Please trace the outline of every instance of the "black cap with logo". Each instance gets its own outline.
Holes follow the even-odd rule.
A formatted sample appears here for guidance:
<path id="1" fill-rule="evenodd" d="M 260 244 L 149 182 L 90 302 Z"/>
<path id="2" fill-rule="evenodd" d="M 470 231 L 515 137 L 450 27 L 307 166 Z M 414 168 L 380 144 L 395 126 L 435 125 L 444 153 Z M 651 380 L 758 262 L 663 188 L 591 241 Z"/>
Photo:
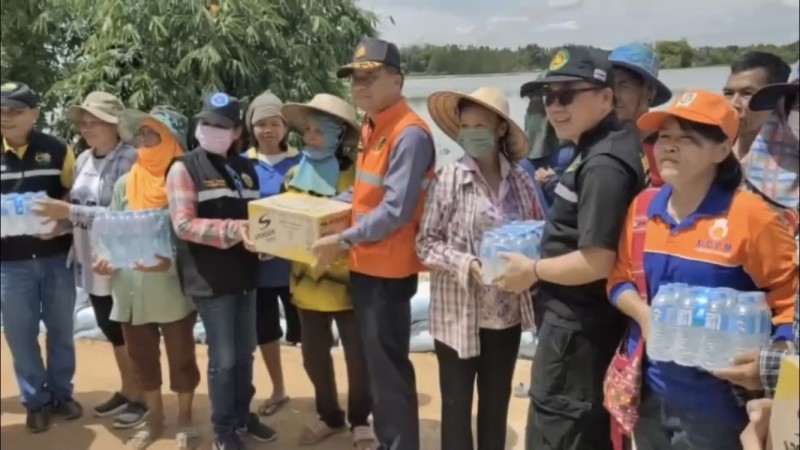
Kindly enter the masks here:
<path id="1" fill-rule="evenodd" d="M 552 59 L 547 71 L 538 80 L 523 84 L 523 90 L 538 89 L 545 85 L 558 82 L 585 81 L 603 86 L 613 87 L 613 75 L 612 66 L 608 59 L 607 52 L 582 46 L 568 46 L 558 50 Z"/>
<path id="2" fill-rule="evenodd" d="M 241 103 L 238 99 L 221 92 L 218 92 L 205 97 L 202 109 L 194 118 L 204 120 L 228 128 L 233 128 L 241 125 L 243 120 Z"/>
<path id="3" fill-rule="evenodd" d="M 364 38 L 357 46 L 354 52 L 351 62 L 343 66 L 337 70 L 336 74 L 338 78 L 345 78 L 351 75 L 354 70 L 367 70 L 385 66 L 401 69 L 401 59 L 398 47 L 393 43 L 375 38 Z"/>
<path id="4" fill-rule="evenodd" d="M 15 109 L 22 109 L 37 108 L 39 104 L 39 98 L 37 93 L 26 84 L 18 82 L 8 82 L 0 85 L 1 102 L 0 106 Z"/>

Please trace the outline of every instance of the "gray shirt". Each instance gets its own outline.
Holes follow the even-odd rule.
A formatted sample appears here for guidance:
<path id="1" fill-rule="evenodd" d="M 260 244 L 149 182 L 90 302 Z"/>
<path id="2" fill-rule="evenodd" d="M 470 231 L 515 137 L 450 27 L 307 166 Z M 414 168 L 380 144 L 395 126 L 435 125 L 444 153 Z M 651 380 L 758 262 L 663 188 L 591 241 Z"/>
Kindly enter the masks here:
<path id="1" fill-rule="evenodd" d="M 425 174 L 435 163 L 435 150 L 432 138 L 423 128 L 412 126 L 405 129 L 400 135 L 390 157 L 388 168 L 384 180 L 384 196 L 378 207 L 368 213 L 354 226 L 343 232 L 342 237 L 352 244 L 363 242 L 378 242 L 395 232 L 402 225 L 410 221 L 421 196 Z M 351 203 L 352 199 L 352 188 L 334 199 L 336 200 Z"/>

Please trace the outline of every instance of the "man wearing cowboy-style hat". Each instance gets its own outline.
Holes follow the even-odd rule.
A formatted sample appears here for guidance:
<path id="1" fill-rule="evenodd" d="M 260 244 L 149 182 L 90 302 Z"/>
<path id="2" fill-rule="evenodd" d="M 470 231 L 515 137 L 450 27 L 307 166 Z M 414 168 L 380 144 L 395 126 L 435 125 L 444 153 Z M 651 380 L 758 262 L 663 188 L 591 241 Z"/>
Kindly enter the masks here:
<path id="1" fill-rule="evenodd" d="M 541 245 L 542 258 L 535 261 L 516 254 L 507 255 L 507 268 L 498 281 L 502 289 L 518 293 L 537 285 L 535 305 L 540 344 L 533 363 L 530 395 L 532 399 L 526 435 L 526 449 L 531 450 L 549 449 L 556 441 L 561 448 L 576 450 L 611 450 L 610 418 L 603 406 L 602 384 L 605 372 L 626 328 L 626 321 L 610 303 L 605 288 L 606 280 L 616 260 L 616 252 L 629 203 L 644 186 L 645 179 L 638 133 L 620 121 L 615 110 L 613 68 L 606 54 L 584 47 L 570 46 L 556 52 L 544 78 L 536 83 L 535 89 L 543 98 L 547 115 L 559 138 L 575 146 L 575 156 L 555 187 L 555 199 L 548 213 Z M 563 414 L 564 407 L 573 410 L 575 414 Z"/>
<path id="2" fill-rule="evenodd" d="M 73 310 L 76 296 L 74 276 L 66 261 L 72 244 L 72 234 L 55 233 L 45 236 L 32 236 L 19 234 L 2 238 L 0 295 L 5 337 L 11 352 L 22 403 L 26 410 L 26 428 L 33 433 L 45 432 L 49 427 L 51 415 L 63 416 L 69 419 L 76 419 L 82 415 L 82 407 L 73 400 L 73 378 L 76 365 L 73 332 Z M 32 88 L 22 82 L 8 82 L 0 85 L 0 130 L 2 145 L 0 186 L 4 195 L 45 191 L 50 198 L 63 200 L 71 188 L 75 157 L 68 145 L 59 138 L 33 129 L 39 116 L 39 96 Z M 45 323 L 47 354 L 46 363 L 42 357 L 38 337 L 40 321 Z M 4 232 L 11 231 L 4 225 Z"/>
<path id="3" fill-rule="evenodd" d="M 399 450 L 419 450 L 419 427 L 415 372 L 408 357 L 410 333 L 410 301 L 417 289 L 418 273 L 425 270 L 415 251 L 416 232 L 423 212 L 426 189 L 435 175 L 435 153 L 430 130 L 424 120 L 413 112 L 402 93 L 404 80 L 399 50 L 395 44 L 373 38 L 365 38 L 356 46 L 351 62 L 337 70 L 337 77 L 349 79 L 354 103 L 367 114 L 361 129 L 360 151 L 356 159 L 357 177 L 351 195 L 340 198 L 352 202 L 353 209 L 351 227 L 343 233 L 323 238 L 313 245 L 322 265 L 330 263 L 342 252 L 350 252 L 350 287 L 364 340 L 375 404 L 373 410 L 375 429 L 382 446 Z"/>

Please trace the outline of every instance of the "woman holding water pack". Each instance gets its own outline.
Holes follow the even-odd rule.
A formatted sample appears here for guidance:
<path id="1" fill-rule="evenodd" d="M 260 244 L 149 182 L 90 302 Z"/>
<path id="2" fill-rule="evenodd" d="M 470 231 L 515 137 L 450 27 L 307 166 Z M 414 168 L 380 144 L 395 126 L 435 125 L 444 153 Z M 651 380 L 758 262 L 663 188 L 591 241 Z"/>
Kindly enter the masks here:
<path id="1" fill-rule="evenodd" d="M 627 345 L 629 351 L 635 349 L 642 336 L 648 336 L 651 314 L 649 304 L 661 286 L 674 283 L 711 288 L 730 288 L 740 292 L 763 291 L 773 315 L 774 340 L 790 339 L 792 318 L 798 282 L 793 260 L 795 243 L 781 217 L 757 196 L 739 189 L 742 179 L 741 169 L 731 150 L 738 130 L 738 115 L 722 96 L 704 91 L 689 91 L 678 97 L 668 110 L 648 113 L 638 120 L 640 130 L 659 133 L 654 149 L 659 172 L 666 184 L 652 197 L 639 196 L 630 208 L 625 232 L 619 246 L 617 265 L 608 281 L 610 301 L 634 321 Z M 643 385 L 633 437 L 639 450 L 689 449 L 694 450 L 740 450 L 739 435 L 747 424 L 748 418 L 742 399 L 729 383 L 700 368 L 682 366 L 672 362 L 657 362 L 647 358 L 644 363 Z M 643 238 L 643 269 L 647 287 L 647 299 L 642 299 L 637 291 L 634 264 L 634 221 L 641 210 L 647 210 Z"/>
<path id="2" fill-rule="evenodd" d="M 106 260 L 95 260 L 94 269 L 97 273 L 112 276 L 114 307 L 111 312 L 111 320 L 121 323 L 130 358 L 150 413 L 145 428 L 137 432 L 128 443 L 132 449 L 139 450 L 147 447 L 162 435 L 164 423 L 164 410 L 161 392 L 160 342 L 163 335 L 170 371 L 170 388 L 178 397 L 178 431 L 175 438 L 179 450 L 193 449 L 200 443 L 199 435 L 192 424 L 192 408 L 194 392 L 200 381 L 200 375 L 196 361 L 193 331 L 197 316 L 191 300 L 182 293 L 171 251 L 165 255 L 155 255 L 156 265 L 147 266 L 144 262 L 137 262 L 134 270 L 115 270 Z M 119 179 L 114 188 L 114 195 L 109 209 L 116 211 L 144 211 L 161 210 L 167 215 L 166 171 L 172 160 L 185 153 L 188 124 L 187 118 L 167 107 L 156 107 L 148 114 L 131 110 L 125 112 L 119 120 L 120 135 L 132 137 L 138 149 L 138 158 L 130 172 Z"/>
<path id="3" fill-rule="evenodd" d="M 90 148 L 80 154 L 75 165 L 74 181 L 70 194 L 70 203 L 54 199 L 44 201 L 38 214 L 57 220 L 69 219 L 73 228 L 74 242 L 72 252 L 72 263 L 76 278 L 76 284 L 88 294 L 98 326 L 112 346 L 121 380 L 121 389 L 109 399 L 93 408 L 94 415 L 100 417 L 114 416 L 113 428 L 128 429 L 140 425 L 146 418 L 148 412 L 141 398 L 141 393 L 136 383 L 120 324 L 110 319 L 113 303 L 110 278 L 92 271 L 93 250 L 89 236 L 91 226 L 96 215 L 106 210 L 112 201 L 114 185 L 120 177 L 129 172 L 137 157 L 136 149 L 129 143 L 119 137 L 117 123 L 124 109 L 123 103 L 115 96 L 109 93 L 97 91 L 89 94 L 80 105 L 72 105 L 66 113 Z"/>
<path id="4" fill-rule="evenodd" d="M 435 340 L 435 351 L 438 359 L 442 407 L 441 448 L 467 450 L 474 448 L 471 422 L 473 393 L 477 381 L 478 401 L 477 436 L 478 450 L 505 448 L 508 407 L 512 389 L 512 379 L 518 353 L 522 329 L 533 329 L 533 308 L 529 291 L 519 294 L 504 293 L 483 283 L 481 263 L 477 257 L 484 232 L 515 220 L 541 220 L 543 216 L 529 175 L 515 163 L 529 154 L 526 135 L 509 117 L 508 100 L 500 90 L 483 87 L 468 95 L 451 92 L 437 92 L 428 98 L 428 108 L 432 118 L 442 131 L 463 148 L 465 156 L 443 168 L 431 187 L 417 240 L 417 251 L 422 262 L 431 269 L 431 293 L 430 330 Z"/>

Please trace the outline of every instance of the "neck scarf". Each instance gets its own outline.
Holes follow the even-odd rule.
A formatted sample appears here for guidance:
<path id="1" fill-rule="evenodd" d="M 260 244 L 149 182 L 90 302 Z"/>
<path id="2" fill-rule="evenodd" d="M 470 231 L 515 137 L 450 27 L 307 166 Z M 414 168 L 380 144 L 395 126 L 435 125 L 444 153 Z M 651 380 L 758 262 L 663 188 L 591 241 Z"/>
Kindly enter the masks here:
<path id="1" fill-rule="evenodd" d="M 133 165 L 126 181 L 126 195 L 130 210 L 160 209 L 167 207 L 167 195 L 165 181 L 166 170 L 173 159 L 181 155 L 183 151 L 179 143 L 165 125 L 153 119 L 148 119 L 141 124 L 155 130 L 159 135 L 161 140 L 160 144 L 154 147 L 143 147 L 138 149 L 138 158 L 135 164 Z"/>
<path id="2" fill-rule="evenodd" d="M 302 150 L 303 156 L 289 185 L 304 192 L 313 192 L 325 196 L 336 196 L 340 172 L 339 163 L 336 157 L 336 152 L 341 142 L 344 129 L 343 125 L 334 119 L 323 115 L 311 115 L 308 120 L 321 128 L 324 138 L 324 145 L 320 148 L 312 148 L 306 145 Z"/>

